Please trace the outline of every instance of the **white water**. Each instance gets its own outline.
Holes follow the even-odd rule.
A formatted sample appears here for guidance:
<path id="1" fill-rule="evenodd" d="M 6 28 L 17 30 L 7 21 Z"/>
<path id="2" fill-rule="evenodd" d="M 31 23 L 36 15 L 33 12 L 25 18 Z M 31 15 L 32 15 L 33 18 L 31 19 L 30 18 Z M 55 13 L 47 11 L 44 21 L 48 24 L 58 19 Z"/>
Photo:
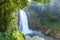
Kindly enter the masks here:
<path id="1" fill-rule="evenodd" d="M 43 38 L 43 39 L 40 40 L 46 40 L 44 39 L 49 40 L 47 39 L 51 40 L 49 39 L 54 40 L 50 38 L 48 37 L 47 37 L 44 35 L 39 31 L 34 31 L 29 29 L 28 23 L 28 19 L 26 14 L 22 9 L 19 13 L 21 14 L 19 14 L 20 16 L 20 23 L 19 21 L 20 25 L 19 26 L 22 33 L 25 34 L 31 34 L 39 36 Z"/>
<path id="2" fill-rule="evenodd" d="M 28 19 L 26 14 L 22 9 L 20 12 L 20 29 L 22 32 L 22 33 L 26 34 L 30 34 L 35 33 L 39 34 L 43 36 L 43 34 L 39 31 L 34 30 L 30 30 L 28 24 Z"/>
<path id="3" fill-rule="evenodd" d="M 22 10 L 20 12 L 20 26 L 22 29 L 22 33 L 26 34 L 34 32 L 28 28 L 28 21 L 26 13 Z"/>

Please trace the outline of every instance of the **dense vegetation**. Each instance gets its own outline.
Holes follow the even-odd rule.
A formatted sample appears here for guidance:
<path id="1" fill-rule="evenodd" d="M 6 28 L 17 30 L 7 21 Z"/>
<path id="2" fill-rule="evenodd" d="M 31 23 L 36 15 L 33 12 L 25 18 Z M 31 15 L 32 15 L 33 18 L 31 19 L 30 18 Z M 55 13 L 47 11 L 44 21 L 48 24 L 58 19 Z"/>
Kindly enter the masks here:
<path id="1" fill-rule="evenodd" d="M 26 1 L 27 3 L 27 0 L 22 1 L 24 0 L 0 0 L 0 40 L 24 40 L 24 38 L 23 34 L 19 32 L 18 27 L 18 16 L 16 12 L 18 10 L 21 9 L 27 5 Z M 18 8 L 19 8 L 20 9 L 18 9 Z"/>
<path id="2" fill-rule="evenodd" d="M 23 34 L 19 32 L 18 27 L 18 16 L 16 12 L 17 10 L 22 9 L 26 6 L 27 6 L 28 2 L 28 0 L 0 0 L 0 40 L 25 40 L 24 35 Z M 33 0 L 36 1 L 38 0 Z"/>

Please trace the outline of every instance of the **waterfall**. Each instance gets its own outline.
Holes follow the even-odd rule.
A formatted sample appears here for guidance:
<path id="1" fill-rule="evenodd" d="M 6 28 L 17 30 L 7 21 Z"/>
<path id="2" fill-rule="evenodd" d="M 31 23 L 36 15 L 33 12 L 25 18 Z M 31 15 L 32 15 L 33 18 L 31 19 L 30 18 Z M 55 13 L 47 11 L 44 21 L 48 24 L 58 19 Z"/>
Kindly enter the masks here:
<path id="1" fill-rule="evenodd" d="M 52 40 L 55 40 L 49 37 L 47 37 L 43 34 L 42 33 L 42 32 L 34 30 L 30 30 L 28 24 L 28 19 L 26 13 L 22 10 L 21 10 L 18 15 L 20 15 L 19 18 L 20 18 L 19 25 L 20 29 L 23 34 L 26 34 L 30 36 L 30 35 L 35 36 L 36 35 L 42 37 L 42 39 L 40 40 L 46 40 L 44 39 L 49 40 L 51 39 Z"/>
<path id="2" fill-rule="evenodd" d="M 33 31 L 29 29 L 28 25 L 28 21 L 26 13 L 22 10 L 20 12 L 20 26 L 22 33 L 26 34 L 30 33 L 34 32 Z"/>
<path id="3" fill-rule="evenodd" d="M 20 25 L 20 29 L 23 34 L 33 34 L 34 35 L 35 34 L 40 36 L 44 36 L 42 33 L 42 32 L 34 30 L 29 29 L 28 23 L 28 19 L 26 14 L 22 9 L 20 12 L 20 23 L 19 21 Z"/>
<path id="4" fill-rule="evenodd" d="M 45 36 L 42 34 L 42 32 L 35 30 L 30 30 L 28 24 L 28 19 L 26 13 L 22 10 L 18 13 L 20 13 L 20 23 L 19 21 L 20 25 L 20 29 L 22 33 L 27 34 L 37 34 L 41 36 Z"/>

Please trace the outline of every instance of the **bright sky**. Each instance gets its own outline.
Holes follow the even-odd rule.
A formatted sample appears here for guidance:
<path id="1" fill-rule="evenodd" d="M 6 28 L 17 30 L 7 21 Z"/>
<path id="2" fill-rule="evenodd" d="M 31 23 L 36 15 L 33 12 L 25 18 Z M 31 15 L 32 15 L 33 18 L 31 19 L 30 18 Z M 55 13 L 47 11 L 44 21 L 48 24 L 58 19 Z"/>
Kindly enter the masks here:
<path id="1" fill-rule="evenodd" d="M 27 0 L 30 2 L 31 2 L 31 0 Z"/>

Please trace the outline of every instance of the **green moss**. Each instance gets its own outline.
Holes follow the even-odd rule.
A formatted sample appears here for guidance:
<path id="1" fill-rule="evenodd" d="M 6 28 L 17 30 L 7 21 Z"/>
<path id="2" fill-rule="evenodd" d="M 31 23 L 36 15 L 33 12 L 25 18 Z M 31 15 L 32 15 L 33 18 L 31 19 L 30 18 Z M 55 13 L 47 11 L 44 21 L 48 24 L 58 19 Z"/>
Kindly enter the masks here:
<path id="1" fill-rule="evenodd" d="M 23 34 L 17 31 L 18 32 L 7 33 L 8 32 L 3 33 L 0 33 L 0 40 L 25 40 L 25 38 Z M 23 35 L 23 36 L 22 37 L 22 35 Z M 23 39 L 23 37 L 24 37 L 24 38 Z"/>
<path id="2" fill-rule="evenodd" d="M 23 3 L 25 3 L 21 1 L 23 0 L 16 0 L 18 1 L 14 0 L 5 0 L 3 4 L 2 2 L 4 1 L 0 1 L 0 40 L 25 40 L 25 39 L 22 33 L 19 32 L 18 27 L 18 16 L 16 12 L 14 11 L 18 10 L 18 8 L 19 6 L 21 10 L 24 6 Z M 18 3 L 19 1 L 19 5 Z M 23 7 L 20 7 L 21 6 Z"/>
<path id="3" fill-rule="evenodd" d="M 49 3 L 51 1 L 49 0 L 32 0 L 34 1 L 40 3 L 38 2 L 43 3 Z"/>
<path id="4" fill-rule="evenodd" d="M 0 17 L 1 21 L 0 19 L 0 40 L 25 40 L 25 36 L 21 33 L 19 32 L 18 27 L 18 17 L 17 13 L 13 12 L 4 14 L 2 13 Z M 5 24 L 4 25 L 4 23 L 5 23 Z"/>

